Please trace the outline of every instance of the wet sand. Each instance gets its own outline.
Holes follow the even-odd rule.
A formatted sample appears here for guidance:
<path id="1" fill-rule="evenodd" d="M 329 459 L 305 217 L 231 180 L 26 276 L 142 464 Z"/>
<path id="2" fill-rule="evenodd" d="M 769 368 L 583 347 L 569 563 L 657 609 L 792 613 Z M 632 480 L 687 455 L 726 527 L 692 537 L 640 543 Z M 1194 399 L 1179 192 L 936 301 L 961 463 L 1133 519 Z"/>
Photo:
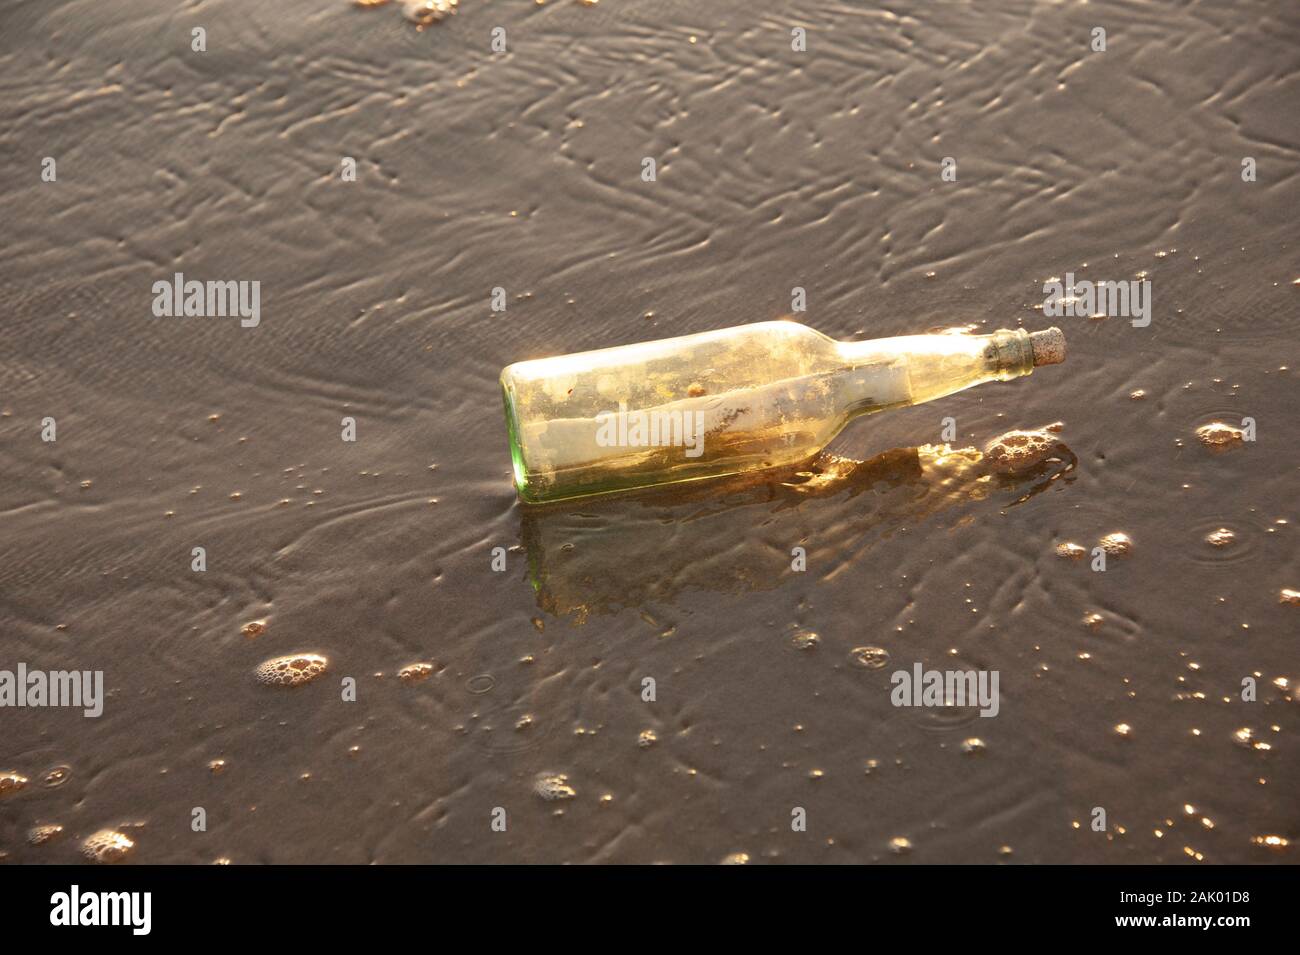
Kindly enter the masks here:
<path id="1" fill-rule="evenodd" d="M 0 709 L 0 769 L 28 780 L 0 793 L 0 852 L 15 862 L 74 862 L 93 834 L 110 855 L 134 863 L 445 862 L 1294 862 L 1300 836 L 1297 643 L 1296 454 L 1297 199 L 1300 15 L 1287 3 L 886 3 L 462 3 L 456 16 L 418 32 L 393 4 L 363 11 L 344 2 L 80 2 L 0 7 L 3 258 L 4 344 L 0 358 L 0 667 L 103 669 L 108 696 L 97 720 L 66 709 Z M 805 474 L 527 512 L 516 503 L 496 375 L 508 362 L 770 319 L 789 313 L 791 287 L 808 289 L 807 324 L 845 340 L 941 329 L 1063 326 L 1070 348 L 1065 365 L 856 423 Z M 914 665 L 1000 672 L 1000 715 L 892 707 L 889 672 Z M 1043 283 L 1067 272 L 1096 280 L 1151 280 L 1152 323 L 1042 316 Z M 261 281 L 261 320 L 154 317 L 152 283 L 186 278 Z M 997 434 L 1060 420 L 1064 454 L 1021 475 L 989 475 L 975 450 Z M 1102 573 L 1056 552 L 1118 531 L 1132 542 Z M 316 677 L 293 687 L 259 682 L 258 665 L 287 655 Z M 1256 420 L 1256 441 L 1203 444 L 1198 426 Z M 938 447 L 945 416 L 957 421 L 951 453 Z M 790 51 L 794 25 L 808 28 L 808 53 Z M 489 51 L 494 26 L 505 26 L 509 52 Z M 207 53 L 189 51 L 193 27 L 207 29 Z M 657 158 L 658 181 L 641 181 L 642 157 Z M 1088 49 L 1096 25 L 1107 28 L 1107 52 Z M 1242 678 L 1257 679 L 1258 701 L 1240 701 Z M 793 547 L 807 549 L 808 571 L 790 571 Z M 341 157 L 356 159 L 357 181 L 340 181 Z M 1241 181 L 1242 157 L 1257 160 L 1258 182 Z M 792 808 L 807 809 L 807 832 L 791 832 Z M 57 159 L 57 182 L 40 181 L 44 156 Z M 957 182 L 940 180 L 942 158 L 957 159 Z"/>

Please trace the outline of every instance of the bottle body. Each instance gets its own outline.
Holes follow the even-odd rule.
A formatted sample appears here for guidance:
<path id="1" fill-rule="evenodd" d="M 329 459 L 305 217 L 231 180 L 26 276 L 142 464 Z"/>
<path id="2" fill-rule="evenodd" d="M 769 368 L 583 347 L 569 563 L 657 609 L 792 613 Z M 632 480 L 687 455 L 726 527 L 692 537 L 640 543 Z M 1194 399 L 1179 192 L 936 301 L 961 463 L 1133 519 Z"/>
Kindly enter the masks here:
<path id="1" fill-rule="evenodd" d="M 822 450 L 853 417 L 928 400 L 986 381 L 1026 375 L 1034 366 L 1027 331 L 1006 331 L 984 336 L 926 335 L 841 343 L 793 321 L 773 321 L 676 338 L 512 364 L 501 375 L 516 485 L 522 501 L 536 503 L 647 486 L 696 480 L 797 463 Z"/>

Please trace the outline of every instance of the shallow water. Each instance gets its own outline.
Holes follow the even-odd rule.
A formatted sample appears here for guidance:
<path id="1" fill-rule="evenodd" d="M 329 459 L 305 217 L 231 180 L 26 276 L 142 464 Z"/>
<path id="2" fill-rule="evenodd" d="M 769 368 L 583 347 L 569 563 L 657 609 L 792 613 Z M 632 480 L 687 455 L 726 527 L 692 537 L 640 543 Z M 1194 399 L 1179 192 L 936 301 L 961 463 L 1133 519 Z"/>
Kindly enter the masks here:
<path id="1" fill-rule="evenodd" d="M 109 697 L 98 720 L 70 710 L 0 709 L 0 768 L 29 782 L 0 796 L 0 851 L 20 862 L 76 861 L 91 834 L 117 829 L 135 862 L 679 861 L 900 862 L 1294 861 L 1299 834 L 1296 609 L 1279 595 L 1300 588 L 1296 546 L 1295 333 L 1300 14 L 1287 2 L 710 3 L 476 3 L 420 32 L 391 4 L 370 10 L 322 0 L 92 3 L 81 0 L 0 6 L 0 147 L 15 163 L 2 181 L 4 341 L 0 362 L 0 667 L 103 669 Z M 515 501 L 496 376 L 507 362 L 775 318 L 789 312 L 792 286 L 808 289 L 807 323 L 844 340 L 954 327 L 1064 327 L 1067 364 L 856 424 L 806 473 L 524 513 Z M 893 708 L 888 674 L 911 665 L 1000 672 L 1000 714 Z M 1153 323 L 1042 316 L 1043 282 L 1069 272 L 1096 280 L 1150 279 Z M 154 318 L 152 282 L 185 276 L 262 282 L 260 326 L 229 318 Z M 1020 476 L 982 476 L 975 448 L 999 433 L 1060 420 L 1067 456 Z M 327 658 L 325 672 L 301 687 L 263 685 L 254 672 L 265 660 L 308 653 Z M 1055 551 L 1115 532 L 1133 541 L 1101 574 Z M 1196 428 L 1254 417 L 1258 440 L 1209 448 Z M 957 420 L 956 454 L 936 448 L 946 416 Z M 860 647 L 888 652 L 884 669 L 861 666 Z M 808 28 L 808 53 L 790 51 L 790 26 Z M 494 26 L 505 26 L 510 52 L 489 52 Z M 27 840 L 38 824 L 65 828 L 37 846 Z M 1259 701 L 1240 702 L 1241 678 L 1254 675 Z M 207 53 L 189 51 L 192 27 L 207 29 Z M 39 180 L 43 156 L 56 157 L 58 182 Z M 342 156 L 356 158 L 357 182 L 339 181 Z M 640 180 L 642 157 L 658 159 L 658 182 Z M 790 572 L 792 547 L 807 549 L 808 571 Z M 807 809 L 808 832 L 791 832 L 791 808 Z M 1241 157 L 1257 159 L 1258 182 L 1241 181 Z M 1088 49 L 1095 25 L 1108 30 L 1107 52 Z M 357 442 L 339 440 L 342 417 L 356 418 Z M 1109 832 L 1089 829 L 1095 806 L 1107 809 Z M 1237 535 L 1231 547 L 1205 543 L 1221 527 Z M 206 547 L 207 571 L 190 571 L 193 547 Z M 946 156 L 957 158 L 957 182 L 939 179 Z"/>

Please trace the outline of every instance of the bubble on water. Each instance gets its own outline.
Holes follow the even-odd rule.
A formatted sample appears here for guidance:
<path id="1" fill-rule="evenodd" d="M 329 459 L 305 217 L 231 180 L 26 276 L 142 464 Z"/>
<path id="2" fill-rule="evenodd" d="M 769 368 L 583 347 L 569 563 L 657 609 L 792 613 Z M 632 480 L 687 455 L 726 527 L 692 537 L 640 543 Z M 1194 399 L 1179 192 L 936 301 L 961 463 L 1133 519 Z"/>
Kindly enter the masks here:
<path id="1" fill-rule="evenodd" d="M 1011 430 L 997 437 L 986 444 L 984 451 L 984 460 L 995 472 L 1009 474 L 1024 471 L 1036 467 L 1059 453 L 1061 449 L 1060 441 L 1045 429 L 1039 430 Z"/>
<path id="2" fill-rule="evenodd" d="M 1087 553 L 1087 549 L 1081 545 L 1073 542 L 1064 542 L 1057 545 L 1055 549 L 1055 554 L 1059 557 L 1067 559 L 1082 559 Z"/>
<path id="3" fill-rule="evenodd" d="M 856 647 L 850 651 L 850 657 L 856 666 L 869 669 L 883 669 L 889 662 L 889 652 L 883 648 L 866 646 L 867 647 Z"/>
<path id="4" fill-rule="evenodd" d="M 42 779 L 42 785 L 48 788 L 56 788 L 66 783 L 71 778 L 71 768 L 64 765 L 60 765 L 54 767 L 45 773 Z"/>
<path id="5" fill-rule="evenodd" d="M 1133 733 L 1132 727 L 1126 723 L 1119 723 L 1114 728 L 1114 732 L 1121 737 L 1131 737 Z"/>
<path id="6" fill-rule="evenodd" d="M 266 632 L 267 624 L 266 620 L 255 620 L 247 623 L 241 628 L 241 633 L 246 637 L 252 638 L 257 637 Z"/>
<path id="7" fill-rule="evenodd" d="M 729 854 L 722 859 L 719 864 L 724 865 L 744 865 L 749 863 L 750 857 L 746 852 L 735 852 Z"/>
<path id="8" fill-rule="evenodd" d="M 986 749 L 986 745 L 982 739 L 974 737 L 964 740 L 961 744 L 961 748 L 964 753 L 973 754 L 979 754 L 984 753 Z"/>
<path id="9" fill-rule="evenodd" d="M 226 760 L 218 758 L 210 761 L 208 765 L 210 772 L 214 775 L 218 775 L 225 771 L 227 764 Z"/>
<path id="10" fill-rule="evenodd" d="M 1146 396 L 1146 391 L 1142 389 L 1138 389 L 1130 393 L 1129 397 L 1133 400 L 1143 400 Z"/>
<path id="11" fill-rule="evenodd" d="M 311 653 L 298 653 L 270 659 L 259 665 L 255 672 L 257 679 L 265 685 L 294 687 L 310 682 L 324 673 L 328 667 L 328 659 L 322 655 Z"/>
<path id="12" fill-rule="evenodd" d="M 1251 843 L 1257 846 L 1274 849 L 1283 849 L 1290 846 L 1290 842 L 1287 838 L 1277 835 L 1258 835 L 1251 838 Z"/>
<path id="13" fill-rule="evenodd" d="M 646 729 L 639 734 L 638 741 L 638 746 L 642 748 L 648 748 L 654 745 L 658 740 L 657 735 L 653 729 Z"/>
<path id="14" fill-rule="evenodd" d="M 0 772 L 0 797 L 13 794 L 25 788 L 29 781 L 28 778 L 16 772 Z"/>
<path id="15" fill-rule="evenodd" d="M 1092 612 L 1085 615 L 1082 620 L 1083 624 L 1090 629 L 1098 629 L 1104 621 L 1103 617 L 1100 613 Z"/>
<path id="16" fill-rule="evenodd" d="M 493 689 L 495 685 L 495 678 L 490 675 L 485 673 L 471 677 L 466 683 L 466 688 L 471 694 L 480 695 L 486 693 Z"/>
<path id="17" fill-rule="evenodd" d="M 94 833 L 83 841 L 81 848 L 82 854 L 93 863 L 115 863 L 125 858 L 134 848 L 135 843 L 123 833 L 110 829 L 103 829 Z"/>
<path id="18" fill-rule="evenodd" d="M 1300 606 L 1300 590 L 1286 588 L 1282 588 L 1279 595 L 1279 603 L 1295 606 Z"/>
<path id="19" fill-rule="evenodd" d="M 422 29 L 433 23 L 439 22 L 454 14 L 458 5 L 458 0 L 402 0 L 402 11 L 406 19 L 416 24 L 418 28 Z"/>
<path id="20" fill-rule="evenodd" d="M 1122 532 L 1113 532 L 1100 537 L 1099 544 L 1107 555 L 1114 556 L 1122 556 L 1127 554 L 1132 550 L 1133 542 L 1128 535 Z"/>
<path id="21" fill-rule="evenodd" d="M 1206 535 L 1204 539 L 1206 543 L 1218 548 L 1226 547 L 1234 543 L 1236 539 L 1236 534 L 1228 528 L 1221 527 Z"/>
<path id="22" fill-rule="evenodd" d="M 402 667 L 398 673 L 399 679 L 407 683 L 416 683 L 425 680 L 433 673 L 434 667 L 431 662 L 417 662 Z"/>
<path id="23" fill-rule="evenodd" d="M 1218 421 L 1214 421 L 1197 427 L 1195 434 L 1203 445 L 1212 448 L 1223 448 L 1239 444 L 1244 441 L 1244 431 L 1231 425 Z"/>
<path id="24" fill-rule="evenodd" d="M 911 841 L 905 837 L 899 836 L 890 840 L 889 845 L 890 851 L 895 854 L 900 855 L 907 854 L 911 852 L 913 848 Z"/>
<path id="25" fill-rule="evenodd" d="M 533 792 L 545 801 L 556 801 L 572 799 L 577 796 L 576 789 L 570 785 L 566 774 L 560 773 L 541 773 L 536 778 L 533 785 Z"/>
<path id="26" fill-rule="evenodd" d="M 1234 742 L 1241 747 L 1258 751 L 1270 751 L 1272 748 L 1271 744 L 1257 738 L 1254 730 L 1249 727 L 1242 727 L 1233 733 Z"/>
<path id="27" fill-rule="evenodd" d="M 802 630 L 794 633 L 791 638 L 792 645 L 795 649 L 802 650 L 812 650 L 816 648 L 820 639 L 818 634 L 812 631 Z"/>
<path id="28" fill-rule="evenodd" d="M 27 840 L 30 845 L 37 846 L 45 844 L 53 840 L 64 831 L 64 826 L 57 824 L 44 824 L 33 826 L 28 833 Z"/>

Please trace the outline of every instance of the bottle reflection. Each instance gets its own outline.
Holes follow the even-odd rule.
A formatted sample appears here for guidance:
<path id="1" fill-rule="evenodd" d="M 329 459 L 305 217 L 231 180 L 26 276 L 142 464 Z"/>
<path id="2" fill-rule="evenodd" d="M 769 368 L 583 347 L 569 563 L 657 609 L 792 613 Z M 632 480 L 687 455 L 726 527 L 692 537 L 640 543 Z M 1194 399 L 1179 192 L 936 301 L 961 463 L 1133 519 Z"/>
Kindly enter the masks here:
<path id="1" fill-rule="evenodd" d="M 590 616 L 671 604 L 687 591 L 741 594 L 775 589 L 790 580 L 800 547 L 806 554 L 807 573 L 827 578 L 864 559 L 877 541 L 949 511 L 965 522 L 971 507 L 1008 507 L 1025 502 L 1063 477 L 1067 483 L 1078 460 L 1060 441 L 1034 467 L 1001 474 L 979 451 L 930 445 L 890 450 L 863 462 L 824 453 L 797 467 L 566 504 L 522 508 L 521 536 L 539 609 L 581 624 Z"/>

